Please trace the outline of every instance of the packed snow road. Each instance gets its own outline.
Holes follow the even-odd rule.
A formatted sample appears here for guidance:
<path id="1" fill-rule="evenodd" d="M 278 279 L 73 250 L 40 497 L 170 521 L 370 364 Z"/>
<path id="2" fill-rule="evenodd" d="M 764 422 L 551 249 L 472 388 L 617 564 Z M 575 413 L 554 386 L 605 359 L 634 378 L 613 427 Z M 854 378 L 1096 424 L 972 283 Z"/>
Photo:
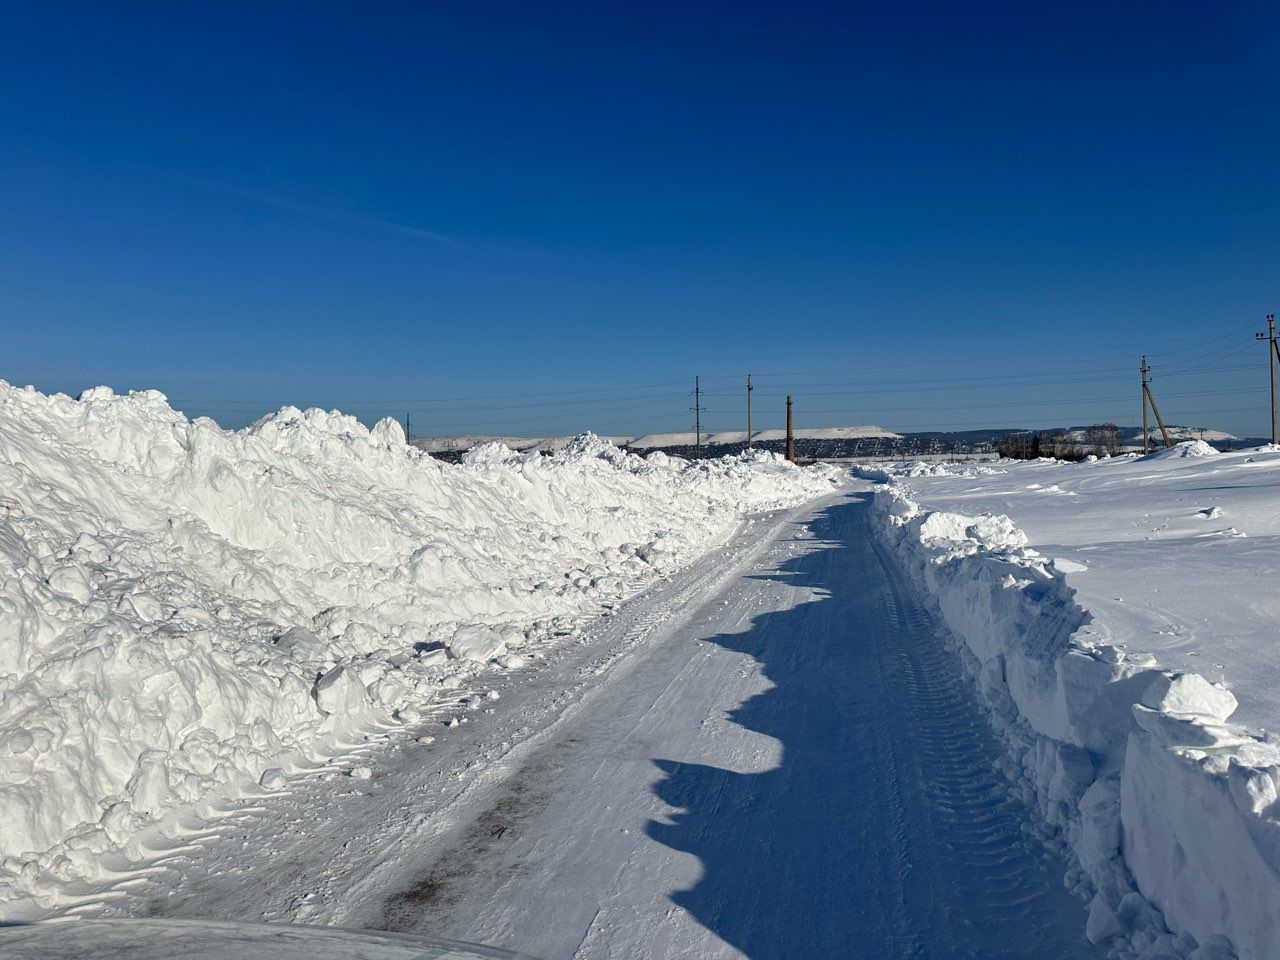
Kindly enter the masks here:
<path id="1" fill-rule="evenodd" d="M 498 700 L 435 744 L 364 746 L 378 775 L 337 792 L 322 775 L 260 805 L 233 813 L 207 834 L 183 838 L 157 857 L 154 880 L 131 879 L 81 905 L 157 915 L 302 921 L 422 932 L 518 948 L 546 958 L 1054 957 L 1098 957 L 1084 938 L 1084 907 L 1062 887 L 1064 864 L 1034 840 L 1029 811 L 1008 796 L 992 765 L 1000 750 L 936 625 L 873 538 L 865 493 L 854 492 L 757 522 L 728 547 L 619 609 L 592 638 L 534 676 L 504 678 Z"/>

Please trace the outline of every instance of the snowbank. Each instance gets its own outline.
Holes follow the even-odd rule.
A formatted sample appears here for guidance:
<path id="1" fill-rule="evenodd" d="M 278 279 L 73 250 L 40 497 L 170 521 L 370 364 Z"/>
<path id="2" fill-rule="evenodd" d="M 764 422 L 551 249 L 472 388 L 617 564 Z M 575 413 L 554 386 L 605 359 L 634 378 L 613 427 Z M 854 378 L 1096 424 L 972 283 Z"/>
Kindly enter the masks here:
<path id="1" fill-rule="evenodd" d="M 153 390 L 120 396 L 98 387 L 75 399 L 0 384 L 0 810 L 0 900 L 22 895 L 51 902 L 66 881 L 94 876 L 109 850 L 138 857 L 137 832 L 230 783 L 280 784 L 292 758 L 319 753 L 377 720 L 409 718 L 439 690 L 521 659 L 509 653 L 534 640 L 570 633 L 575 619 L 590 616 L 727 538 L 745 513 L 796 504 L 831 487 L 832 471 L 802 470 L 768 454 L 692 464 L 662 456 L 640 459 L 587 435 L 554 455 L 517 454 L 497 444 L 478 449 L 453 467 L 406 446 L 400 425 L 388 419 L 369 429 L 342 413 L 286 408 L 239 432 L 224 431 L 207 418 L 188 421 Z"/>
<path id="2" fill-rule="evenodd" d="M 1196 439 L 1179 442 L 1167 448 L 1155 451 L 1147 455 L 1142 459 L 1149 460 L 1174 459 L 1181 458 L 1215 456 L 1220 452 L 1203 440 Z"/>
<path id="3" fill-rule="evenodd" d="M 1009 773 L 1073 852 L 1078 865 L 1067 881 L 1091 902 L 1087 935 L 1122 957 L 1186 957 L 1203 960 L 1274 958 L 1280 935 L 1280 739 L 1229 723 L 1236 697 L 1196 673 L 1163 671 L 1153 657 L 1108 643 L 1054 561 L 1027 547 L 1027 537 L 1008 517 L 963 515 L 922 509 L 899 485 L 878 488 L 874 506 L 885 541 L 936 602 L 943 618 L 958 639 L 995 724 L 1010 748 Z"/>

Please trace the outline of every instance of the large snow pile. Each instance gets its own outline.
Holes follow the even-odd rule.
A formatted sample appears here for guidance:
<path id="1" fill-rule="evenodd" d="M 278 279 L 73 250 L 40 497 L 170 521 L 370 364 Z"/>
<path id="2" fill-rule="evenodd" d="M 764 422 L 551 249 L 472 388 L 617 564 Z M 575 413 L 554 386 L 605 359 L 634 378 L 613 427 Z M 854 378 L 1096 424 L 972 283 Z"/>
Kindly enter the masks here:
<path id="1" fill-rule="evenodd" d="M 589 615 L 727 538 L 746 512 L 793 505 L 831 487 L 832 472 L 799 469 L 768 454 L 692 464 L 660 456 L 640 459 L 588 435 L 553 456 L 517 454 L 497 444 L 471 452 L 463 466 L 445 465 L 406 445 L 401 427 L 387 419 L 371 430 L 341 413 L 286 408 L 239 432 L 226 432 L 208 419 L 189 421 L 153 390 L 119 397 L 99 387 L 75 400 L 0 383 L 0 811 L 0 897 L 49 896 L 69 879 L 94 876 L 106 851 L 129 852 L 139 829 L 229 783 L 280 780 L 279 767 L 382 718 L 412 720 L 422 702 L 476 672 L 520 665 L 519 649 L 530 640 L 565 632 L 571 618 Z"/>
<path id="2" fill-rule="evenodd" d="M 1280 719 L 1280 670 L 1274 648 L 1280 596 L 1274 589 L 1280 532 L 1274 492 L 1280 487 L 1280 455 L 1262 450 L 1199 457 L 1190 443 L 1185 454 L 1064 464 L 1052 461 L 1001 464 L 1002 473 L 928 477 L 902 469 L 875 495 L 884 537 L 931 596 L 960 642 L 994 720 L 1010 747 L 1009 773 L 1074 853 L 1078 866 L 1068 881 L 1090 901 L 1088 935 L 1120 957 L 1274 958 L 1280 938 L 1280 738 L 1265 731 Z"/>

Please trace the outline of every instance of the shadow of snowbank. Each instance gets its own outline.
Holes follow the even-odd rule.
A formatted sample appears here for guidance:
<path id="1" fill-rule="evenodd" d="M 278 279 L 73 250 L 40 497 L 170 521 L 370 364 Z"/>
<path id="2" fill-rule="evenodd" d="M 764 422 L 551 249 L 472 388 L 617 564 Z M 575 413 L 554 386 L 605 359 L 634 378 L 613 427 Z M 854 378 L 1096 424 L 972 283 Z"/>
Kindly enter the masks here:
<path id="1" fill-rule="evenodd" d="M 795 553 L 761 581 L 791 594 L 789 607 L 758 616 L 745 631 L 706 639 L 756 660 L 774 686 L 731 711 L 732 722 L 781 742 L 781 759 L 777 768 L 753 774 L 666 758 L 654 761 L 664 775 L 653 790 L 673 811 L 666 822 L 650 821 L 648 835 L 665 846 L 698 856 L 705 872 L 694 888 L 672 894 L 672 901 L 753 960 L 818 957 L 1067 958 L 1100 956 L 1084 939 L 1084 906 L 1062 887 L 1064 863 L 1047 853 L 1031 833 L 1029 811 L 1009 795 L 992 767 L 1001 752 L 954 657 L 945 651 L 929 614 L 899 581 L 871 539 L 867 497 L 851 497 L 821 513 Z"/>

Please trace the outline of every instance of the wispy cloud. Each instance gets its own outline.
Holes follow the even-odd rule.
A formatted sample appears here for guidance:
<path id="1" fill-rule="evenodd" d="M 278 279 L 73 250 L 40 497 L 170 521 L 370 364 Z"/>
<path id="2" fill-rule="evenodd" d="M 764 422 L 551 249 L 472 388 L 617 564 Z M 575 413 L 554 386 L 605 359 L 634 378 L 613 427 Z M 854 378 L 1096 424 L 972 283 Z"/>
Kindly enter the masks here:
<path id="1" fill-rule="evenodd" d="M 448 234 L 373 216 L 336 210 L 227 184 L 176 174 L 164 174 L 169 179 L 194 187 L 286 211 L 307 218 L 340 225 L 390 232 L 451 247 L 469 252 L 479 252 L 478 248 L 463 240 Z"/>

